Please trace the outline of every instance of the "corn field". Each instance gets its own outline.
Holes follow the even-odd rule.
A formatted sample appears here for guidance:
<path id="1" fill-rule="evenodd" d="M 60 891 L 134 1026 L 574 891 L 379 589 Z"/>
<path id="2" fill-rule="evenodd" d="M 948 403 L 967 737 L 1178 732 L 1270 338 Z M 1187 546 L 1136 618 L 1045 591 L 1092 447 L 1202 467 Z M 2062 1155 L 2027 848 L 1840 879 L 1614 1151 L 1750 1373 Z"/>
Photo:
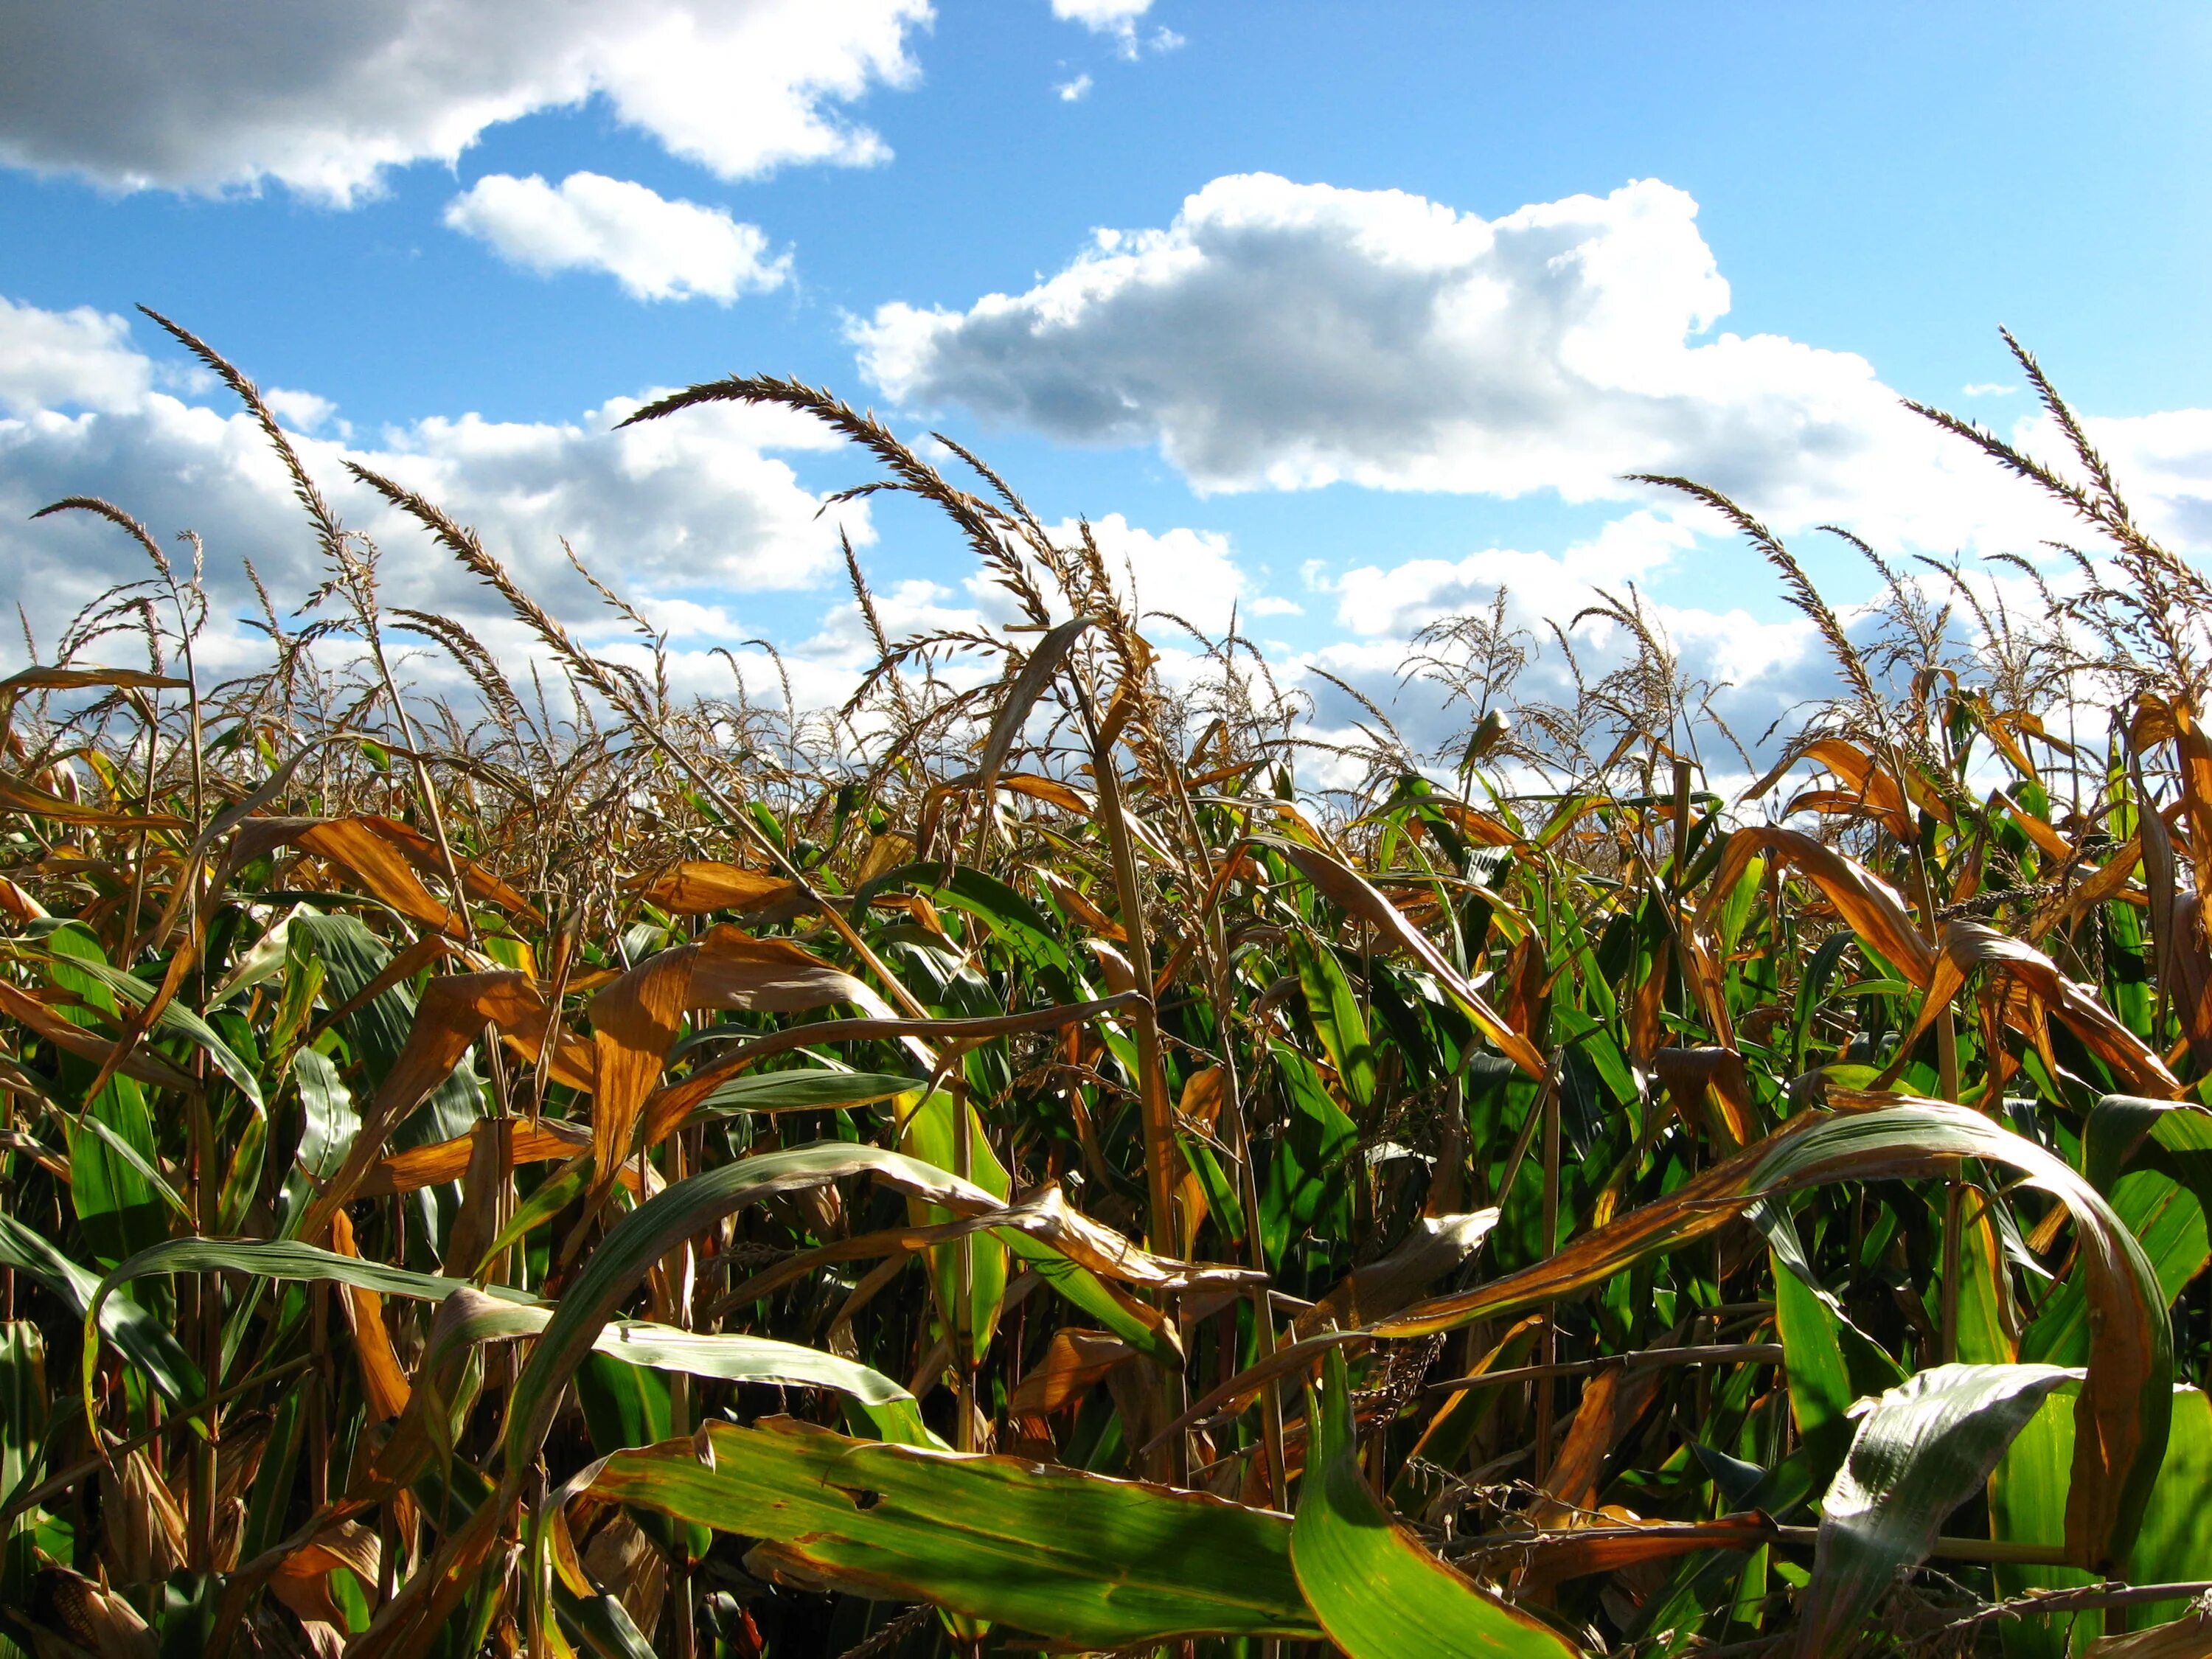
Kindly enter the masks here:
<path id="1" fill-rule="evenodd" d="M 744 378 L 697 386 L 632 417 L 674 421 L 716 401 L 796 408 L 848 438 L 886 489 L 932 503 L 1023 617 L 1014 628 L 891 640 L 848 558 L 881 659 L 841 711 L 674 695 L 651 623 L 601 585 L 646 647 L 617 662 L 586 652 L 441 507 L 365 470 L 358 476 L 533 631 L 538 665 L 504 663 L 453 620 L 388 603 L 374 544 L 342 524 L 250 382 L 206 344 L 164 323 L 258 417 L 289 471 L 327 579 L 296 612 L 267 601 L 268 667 L 219 684 L 195 668 L 207 592 L 121 504 L 72 497 L 149 562 L 0 690 L 0 1649 L 27 1656 L 908 1656 L 1055 1652 L 1389 1656 L 1990 1654 L 2173 1659 L 2212 1653 L 2212 1301 L 2204 1279 L 2212 1192 L 2212 735 L 2205 728 L 2212 588 L 2142 529 L 2063 402 L 2020 352 L 2066 452 L 2056 464 L 1923 410 L 2080 520 L 2068 574 L 1868 561 L 1883 598 L 1848 634 L 1784 543 L 1727 499 L 1677 479 L 1747 536 L 1833 656 L 1835 694 L 1745 756 L 1632 595 L 1598 602 L 1629 651 L 1601 669 L 1557 635 L 1573 698 L 1522 696 L 1539 646 L 1497 606 L 1425 630 L 1406 690 L 1465 717 L 1445 754 L 1417 754 L 1373 704 L 1320 789 L 1309 711 L 1245 640 L 1200 638 L 1195 679 L 1164 683 L 1146 629 L 1088 535 L 1056 541 L 1003 481 L 957 444 L 957 483 L 872 417 L 799 382 Z M 434 701 L 402 679 L 403 648 L 441 653 L 467 697 Z"/>

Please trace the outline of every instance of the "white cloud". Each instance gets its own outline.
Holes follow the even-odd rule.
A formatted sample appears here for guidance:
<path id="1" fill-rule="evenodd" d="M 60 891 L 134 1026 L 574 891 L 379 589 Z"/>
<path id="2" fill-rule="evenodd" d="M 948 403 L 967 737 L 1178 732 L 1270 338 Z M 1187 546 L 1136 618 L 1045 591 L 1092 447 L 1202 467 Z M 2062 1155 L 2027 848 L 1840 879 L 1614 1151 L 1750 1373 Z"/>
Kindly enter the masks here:
<path id="1" fill-rule="evenodd" d="M 1116 33 L 1127 31 L 1149 9 L 1152 0 L 1052 0 L 1053 15 L 1060 21 L 1075 21 L 1095 32 Z"/>
<path id="2" fill-rule="evenodd" d="M 1235 556 L 1229 537 L 1221 532 L 1182 526 L 1155 532 L 1132 525 L 1118 512 L 1091 520 L 1091 530 L 1118 591 L 1147 617 L 1146 626 L 1157 640 L 1172 640 L 1178 645 L 1192 644 L 1160 616 L 1170 612 L 1216 638 L 1227 629 L 1235 613 L 1249 617 L 1263 600 L 1254 580 Z M 1079 526 L 1065 520 L 1049 530 L 1055 542 L 1068 545 L 1079 539 Z"/>
<path id="3" fill-rule="evenodd" d="M 1753 749 L 1777 714 L 1835 690 L 1834 669 L 1810 623 L 1799 617 L 1765 622 L 1719 598 L 1709 604 L 1656 602 L 1648 588 L 1680 570 L 1699 541 L 1691 513 L 1672 508 L 1632 510 L 1558 553 L 1492 547 L 1459 560 L 1425 559 L 1354 568 L 1330 585 L 1337 600 L 1337 621 L 1350 635 L 1302 655 L 1281 672 L 1316 697 L 1317 732 L 1365 716 L 1336 690 L 1299 669 L 1316 665 L 1356 686 L 1389 711 L 1407 740 L 1423 753 L 1435 750 L 1466 724 L 1465 706 L 1447 708 L 1436 684 L 1405 678 L 1418 653 L 1413 636 L 1426 623 L 1450 616 L 1486 612 L 1501 586 L 1507 593 L 1506 622 L 1537 654 L 1510 693 L 1513 701 L 1576 707 L 1581 697 L 1549 625 L 1567 629 L 1587 678 L 1594 680 L 1626 661 L 1633 645 L 1620 625 L 1601 617 L 1577 617 L 1607 596 L 1623 601 L 1638 589 L 1644 616 L 1677 655 L 1680 672 L 1713 689 L 1715 709 Z M 1724 744 L 1705 759 L 1727 774 L 1741 764 Z M 1845 607 L 1847 623 L 1864 613 Z"/>
<path id="4" fill-rule="evenodd" d="M 1304 185 L 1265 174 L 1219 178 L 1188 199 L 1165 230 L 1101 233 L 1073 263 L 1023 294 L 989 294 L 963 311 L 885 305 L 853 331 L 866 374 L 910 408 L 956 404 L 1078 443 L 1154 444 L 1201 491 L 1311 488 L 1344 480 L 1376 489 L 1461 491 L 1512 497 L 1547 489 L 1571 501 L 1633 500 L 1648 493 L 1624 473 L 1685 473 L 1729 492 L 1784 530 L 1840 519 L 1878 542 L 1937 548 L 2033 543 L 2063 528 L 2057 516 L 1978 454 L 1905 411 L 1865 359 L 1773 336 L 1712 332 L 1731 297 L 1686 193 L 1655 180 L 1531 207 L 1490 221 L 1407 193 Z"/>
<path id="5" fill-rule="evenodd" d="M 1118 56 L 1131 62 L 1136 60 L 1146 46 L 1156 52 L 1170 52 L 1185 44 L 1183 37 L 1164 26 L 1157 29 L 1147 38 L 1139 36 L 1138 22 L 1150 9 L 1152 0 L 1053 0 L 1053 14 L 1061 21 L 1077 22 L 1093 33 L 1110 36 L 1115 43 Z"/>
<path id="6" fill-rule="evenodd" d="M 430 416 L 352 441 L 326 398 L 290 391 L 271 396 L 300 452 L 348 524 L 373 536 L 380 549 L 385 601 L 443 614 L 465 624 L 513 668 L 542 654 L 520 624 L 413 525 L 349 481 L 342 463 L 354 459 L 419 491 L 474 528 L 532 592 L 596 651 L 635 653 L 637 643 L 567 567 L 562 538 L 672 635 L 677 689 L 731 690 L 730 669 L 709 647 L 735 649 L 750 695 L 780 698 L 775 665 L 739 642 L 762 631 L 746 601 L 764 590 L 838 592 L 840 521 L 864 550 L 875 540 L 865 501 L 821 513 L 823 498 L 800 483 L 787 457 L 838 447 L 834 434 L 787 410 L 713 404 L 672 420 L 614 431 L 639 400 L 617 398 L 568 422 L 497 422 L 476 415 Z M 261 660 L 261 641 L 234 620 L 258 611 L 241 574 L 249 557 L 281 605 L 297 602 L 323 575 L 313 541 L 259 430 L 216 388 L 172 392 L 120 317 L 8 306 L 0 343 L 54 337 L 67 348 L 45 363 L 27 349 L 0 356 L 0 389 L 22 412 L 0 420 L 0 607 L 21 602 L 46 653 L 70 615 L 117 583 L 146 575 L 143 555 L 110 526 L 76 517 L 29 522 L 29 514 L 58 496 L 90 491 L 114 500 L 162 538 L 189 526 L 206 535 L 216 623 L 199 653 L 207 672 L 237 672 Z M 1294 613 L 1296 602 L 1268 595 L 1224 533 L 1186 527 L 1149 529 L 1109 514 L 1091 525 L 1115 585 L 1146 609 L 1172 611 L 1217 635 L 1232 617 Z M 777 630 L 794 697 L 807 708 L 836 707 L 875 654 L 854 603 L 835 598 L 815 628 Z M 877 589 L 878 612 L 892 638 L 946 628 L 970 631 L 1013 619 L 1006 596 L 978 572 L 963 579 L 904 578 Z M 1153 621 L 1167 672 L 1187 671 L 1191 645 L 1170 623 Z M 434 684 L 451 672 L 431 653 L 410 672 Z M 115 642 L 93 655 L 135 661 L 136 643 Z M 1080 526 L 1067 520 L 1048 532 L 1073 544 Z M 951 665 L 953 678 L 988 668 L 978 659 Z"/>
<path id="7" fill-rule="evenodd" d="M 151 364 L 128 344 L 129 327 L 124 319 L 82 307 L 66 312 L 48 311 L 0 298 L 0 410 L 20 415 L 50 407 L 104 409 L 133 406 L 143 398 L 151 382 Z"/>
<path id="8" fill-rule="evenodd" d="M 1330 585 L 1337 598 L 1337 621 L 1359 636 L 1404 639 L 1438 617 L 1484 610 L 1498 587 L 1507 588 L 1520 612 L 1531 620 L 1554 617 L 1563 623 L 1589 604 L 1600 590 L 1619 592 L 1631 583 L 1647 584 L 1696 540 L 1696 530 L 1676 512 L 1641 510 L 1607 523 L 1595 535 L 1557 554 L 1499 548 L 1483 550 L 1460 560 L 1419 559 L 1386 568 L 1370 565 L 1352 568 Z"/>
<path id="9" fill-rule="evenodd" d="M 2130 417 L 2086 420 L 2088 435 L 2113 469 L 2122 493 L 2137 518 L 2181 550 L 2200 555 L 2212 545 L 2212 409 L 2187 409 Z M 2038 420 L 2020 434 L 2038 453 L 2063 454 L 2056 428 L 2046 420 Z"/>
<path id="10" fill-rule="evenodd" d="M 1975 382 L 1961 386 L 1961 395 L 1971 397 L 2000 397 L 2015 394 L 2022 389 L 2018 384 L 1995 382 Z"/>
<path id="11" fill-rule="evenodd" d="M 932 17 L 926 0 L 544 0 L 522 7 L 495 0 L 238 0 L 213 7 L 154 0 L 11 7 L 0 63 L 0 163 L 88 178 L 108 188 L 218 191 L 277 180 L 302 193 L 343 205 L 374 189 L 384 169 L 427 159 L 451 163 L 493 125 L 602 96 L 620 121 L 724 179 L 751 177 L 790 162 L 871 163 L 889 154 L 881 139 L 846 112 L 875 84 L 906 85 L 916 74 L 907 37 Z"/>
<path id="12" fill-rule="evenodd" d="M 744 293 L 776 288 L 788 276 L 788 256 L 769 257 L 766 235 L 756 226 L 735 222 L 726 210 L 663 198 L 643 185 L 578 171 L 554 187 L 539 176 L 487 175 L 447 205 L 446 225 L 487 242 L 507 261 L 543 274 L 579 269 L 609 272 L 631 296 L 647 301 L 706 296 L 726 304 Z"/>
<path id="13" fill-rule="evenodd" d="M 263 400 L 286 427 L 304 433 L 313 433 L 335 415 L 337 406 L 333 402 L 311 392 L 271 386 L 263 391 Z"/>
<path id="14" fill-rule="evenodd" d="M 1087 72 L 1079 74 L 1071 80 L 1055 84 L 1054 89 L 1060 100 L 1067 102 L 1079 101 L 1092 89 L 1093 82 L 1092 78 Z"/>
<path id="15" fill-rule="evenodd" d="M 426 418 L 392 433 L 364 459 L 473 521 L 492 545 L 508 549 L 521 568 L 558 571 L 560 538 L 566 537 L 583 557 L 620 582 L 667 588 L 747 589 L 804 587 L 837 567 L 836 522 L 818 517 L 820 497 L 799 486 L 789 465 L 769 452 L 832 448 L 838 441 L 821 426 L 785 410 L 710 405 L 672 420 L 620 431 L 610 429 L 639 406 L 639 399 L 611 399 L 572 422 L 496 422 L 471 416 Z"/>
<path id="16" fill-rule="evenodd" d="M 585 628 L 617 628 L 566 565 L 561 538 L 618 588 L 671 601 L 670 628 L 720 628 L 726 605 L 749 591 L 804 588 L 838 571 L 838 523 L 864 547 L 873 539 L 864 502 L 820 514 L 822 498 L 801 484 L 783 454 L 834 447 L 838 441 L 820 426 L 782 410 L 716 406 L 620 432 L 611 430 L 639 401 L 618 398 L 569 422 L 500 422 L 473 416 L 423 418 L 358 445 L 297 431 L 295 443 L 348 524 L 371 533 L 381 548 L 386 602 L 445 613 L 524 655 L 522 637 L 501 605 L 413 526 L 349 480 L 341 464 L 349 457 L 399 478 L 471 526 L 548 608 Z M 73 517 L 28 522 L 30 513 L 63 495 L 92 492 L 117 502 L 162 538 L 188 527 L 205 535 L 218 626 L 202 659 L 218 669 L 255 654 L 252 638 L 223 623 L 258 609 L 243 580 L 242 560 L 251 558 L 280 604 L 297 603 L 321 577 L 316 550 L 283 474 L 252 422 L 225 404 L 191 401 L 154 388 L 150 362 L 132 349 L 124 319 L 14 306 L 0 311 L 9 338 L 58 336 L 76 342 L 90 376 L 81 396 L 47 387 L 44 406 L 25 406 L 24 359 L 0 349 L 0 386 L 19 412 L 0 419 L 0 605 L 23 605 L 46 652 L 69 616 L 115 583 L 146 575 L 143 556 L 110 526 Z M 288 426 L 330 411 L 324 399 L 295 392 L 282 399 Z"/>

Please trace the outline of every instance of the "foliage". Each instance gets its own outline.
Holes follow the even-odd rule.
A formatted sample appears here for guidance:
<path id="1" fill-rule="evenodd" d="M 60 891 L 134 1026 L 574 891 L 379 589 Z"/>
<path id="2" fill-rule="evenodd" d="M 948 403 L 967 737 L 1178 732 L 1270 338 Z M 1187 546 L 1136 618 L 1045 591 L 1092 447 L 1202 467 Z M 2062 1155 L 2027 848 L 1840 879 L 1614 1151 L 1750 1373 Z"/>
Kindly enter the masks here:
<path id="1" fill-rule="evenodd" d="M 963 489 L 871 418 L 802 384 L 743 378 L 692 388 L 634 418 L 736 401 L 811 413 L 944 514 L 1022 620 L 1006 629 L 892 641 L 850 565 L 882 660 L 841 711 L 672 694 L 665 643 L 608 587 L 641 648 L 590 654 L 458 522 L 392 480 L 361 477 L 508 603 L 544 653 L 520 679 L 451 619 L 385 603 L 374 545 L 343 525 L 241 374 L 174 329 L 263 422 L 329 567 L 303 611 L 265 617 L 274 666 L 215 685 L 195 662 L 206 596 L 120 508 L 75 498 L 144 549 L 154 574 L 85 613 L 46 662 L 1 683 L 0 1645 L 20 1653 L 901 1655 L 1035 1648 L 1528 1654 L 1978 1647 L 2051 1656 L 2094 1639 L 2200 1652 L 2212 1151 L 2212 746 L 2203 726 L 2208 598 L 2196 569 L 2142 532 L 2067 410 L 2021 355 L 2073 456 L 2063 472 L 1936 416 L 2079 514 L 2097 546 L 2063 597 L 2024 562 L 1882 574 L 1878 612 L 1847 629 L 1765 526 L 1694 484 L 1769 560 L 1836 658 L 1838 688 L 1735 800 L 1714 793 L 1741 753 L 1633 593 L 1600 604 L 1629 657 L 1601 674 L 1557 632 L 1574 699 L 1524 696 L 1537 644 L 1495 605 L 1425 630 L 1407 672 L 1468 721 L 1440 756 L 1414 754 L 1377 708 L 1325 764 L 1354 787 L 1300 793 L 1320 744 L 1248 641 L 1200 637 L 1195 675 L 1173 686 L 1089 532 L 1057 542 L 987 467 Z M 473 699 L 428 701 L 402 680 L 405 635 L 450 656 Z"/>

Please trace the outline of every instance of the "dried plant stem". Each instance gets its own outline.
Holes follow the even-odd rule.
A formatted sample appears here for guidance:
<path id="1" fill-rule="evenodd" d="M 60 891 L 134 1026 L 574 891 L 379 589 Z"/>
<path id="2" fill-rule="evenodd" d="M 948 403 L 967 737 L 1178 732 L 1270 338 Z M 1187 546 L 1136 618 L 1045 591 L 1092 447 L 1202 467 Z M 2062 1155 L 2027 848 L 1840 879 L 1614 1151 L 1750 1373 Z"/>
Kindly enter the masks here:
<path id="1" fill-rule="evenodd" d="M 1139 1086 L 1146 1157 L 1147 1208 L 1146 1243 L 1155 1253 L 1173 1255 L 1178 1249 L 1174 1206 L 1176 1152 L 1171 1103 L 1168 1099 L 1139 872 L 1133 837 L 1125 817 L 1116 761 L 1109 741 L 1093 749 L 1094 781 L 1097 793 L 1097 816 L 1106 834 L 1111 854 L 1121 924 L 1141 998 L 1130 1011 L 1139 1059 Z M 1169 1477 L 1179 1484 L 1188 1478 L 1188 1437 L 1177 1434 L 1165 1449 Z M 1164 1406 L 1167 1421 L 1182 1415 L 1185 1383 L 1180 1370 L 1169 1379 Z"/>

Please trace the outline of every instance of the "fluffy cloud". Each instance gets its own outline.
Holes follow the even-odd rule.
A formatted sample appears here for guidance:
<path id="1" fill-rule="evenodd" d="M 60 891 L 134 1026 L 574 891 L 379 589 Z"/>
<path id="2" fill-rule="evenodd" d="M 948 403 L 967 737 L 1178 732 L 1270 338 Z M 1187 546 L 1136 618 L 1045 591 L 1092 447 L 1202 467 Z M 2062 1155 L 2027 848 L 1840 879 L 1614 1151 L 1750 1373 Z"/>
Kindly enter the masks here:
<path id="1" fill-rule="evenodd" d="M 1163 231 L 1104 232 L 1069 266 L 1023 294 L 990 294 L 963 311 L 885 305 L 854 331 L 865 369 L 890 396 L 915 407 L 953 404 L 1079 443 L 1153 444 L 1201 490 L 1310 488 L 1343 480 L 1374 488 L 1632 500 L 1645 492 L 1621 475 L 1645 471 L 1686 473 L 1726 490 L 1785 528 L 1840 518 L 1874 538 L 1929 547 L 2032 544 L 2063 528 L 2056 516 L 1971 450 L 1911 416 L 1864 359 L 1780 337 L 1712 332 L 1731 297 L 1686 193 L 1655 180 L 1531 207 L 1489 221 L 1405 192 L 1354 191 L 1242 174 L 1206 185 Z"/>
<path id="2" fill-rule="evenodd" d="M 143 398 L 151 383 L 151 364 L 128 344 L 128 326 L 123 319 L 82 307 L 68 312 L 51 312 L 0 298 L 0 410 L 20 416 L 52 405 L 103 408 L 134 404 Z"/>
<path id="3" fill-rule="evenodd" d="M 477 529 L 489 546 L 556 612 L 603 633 L 614 624 L 567 566 L 560 539 L 634 597 L 727 600 L 738 592 L 804 587 L 837 571 L 839 522 L 864 546 L 872 539 L 867 514 L 848 506 L 828 516 L 782 455 L 836 444 L 826 430 L 782 410 L 720 407 L 618 433 L 610 429 L 638 404 L 625 398 L 562 422 L 495 422 L 474 416 L 426 418 L 358 444 L 299 432 L 294 441 L 343 517 L 381 545 L 387 601 L 449 614 L 497 641 L 519 638 L 498 605 L 415 527 L 348 480 L 341 463 L 349 457 L 400 478 Z M 222 623 L 257 609 L 241 574 L 250 558 L 280 604 L 296 603 L 322 576 L 312 538 L 261 434 L 244 415 L 155 389 L 154 363 L 133 349 L 123 319 L 16 306 L 0 312 L 7 338 L 48 342 L 42 355 L 1 350 L 0 441 L 0 604 L 22 605 L 45 652 L 70 615 L 114 584 L 148 575 L 142 555 L 109 526 L 75 517 L 27 522 L 35 509 L 68 494 L 107 496 L 164 537 L 188 526 L 206 535 L 217 626 L 204 661 L 234 662 L 253 653 L 250 637 Z M 307 393 L 279 399 L 288 424 L 331 425 L 331 406 Z M 673 616 L 678 624 L 710 617 L 696 603 Z"/>
<path id="4" fill-rule="evenodd" d="M 496 0 L 238 0 L 212 8 L 154 0 L 11 7 L 0 63 L 0 163 L 87 177 L 111 188 L 217 191 L 276 179 L 305 194 L 342 204 L 374 188 L 382 169 L 429 158 L 451 162 L 492 125 L 602 95 L 619 119 L 724 179 L 749 177 L 791 162 L 868 163 L 888 154 L 879 137 L 843 111 L 876 83 L 904 84 L 915 74 L 907 36 L 932 16 L 927 0 L 544 0 L 521 8 Z"/>
<path id="5" fill-rule="evenodd" d="M 445 223 L 487 242 L 507 260 L 543 274 L 577 269 L 603 270 L 615 276 L 631 296 L 646 300 L 711 298 L 727 304 L 743 293 L 775 288 L 788 276 L 788 258 L 769 256 L 767 236 L 756 226 L 735 222 L 725 210 L 665 198 L 641 184 L 580 171 L 554 187 L 539 176 L 487 175 L 447 206 Z"/>

